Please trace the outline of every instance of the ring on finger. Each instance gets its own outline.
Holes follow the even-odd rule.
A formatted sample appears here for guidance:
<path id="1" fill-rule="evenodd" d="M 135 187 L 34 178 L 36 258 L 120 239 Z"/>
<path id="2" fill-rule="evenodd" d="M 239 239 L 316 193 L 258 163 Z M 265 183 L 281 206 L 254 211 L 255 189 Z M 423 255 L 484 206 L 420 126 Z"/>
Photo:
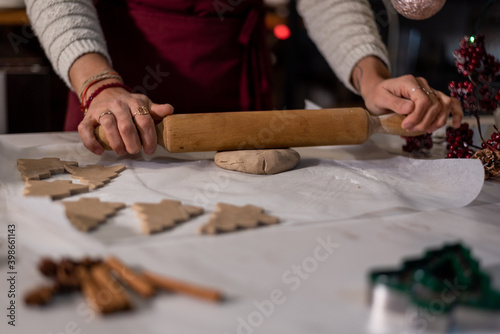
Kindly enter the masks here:
<path id="1" fill-rule="evenodd" d="M 144 106 L 140 106 L 137 110 L 132 116 L 133 117 L 135 117 L 137 115 L 148 115 L 149 113 L 148 108 Z"/>
<path id="2" fill-rule="evenodd" d="M 428 90 L 423 87 L 422 86 L 422 90 L 428 95 L 431 95 L 432 94 L 436 96 L 437 98 L 437 95 L 435 91 L 431 89 L 429 90 Z"/>
<path id="3" fill-rule="evenodd" d="M 104 112 L 100 115 L 99 116 L 97 120 L 99 124 L 100 122 L 100 118 L 106 115 L 113 115 L 114 117 L 114 114 L 109 110 Z"/>
<path id="4" fill-rule="evenodd" d="M 424 88 L 420 86 L 417 86 L 413 88 L 410 90 L 410 93 L 417 91 L 418 89 L 422 89 L 425 93 L 425 89 Z"/>

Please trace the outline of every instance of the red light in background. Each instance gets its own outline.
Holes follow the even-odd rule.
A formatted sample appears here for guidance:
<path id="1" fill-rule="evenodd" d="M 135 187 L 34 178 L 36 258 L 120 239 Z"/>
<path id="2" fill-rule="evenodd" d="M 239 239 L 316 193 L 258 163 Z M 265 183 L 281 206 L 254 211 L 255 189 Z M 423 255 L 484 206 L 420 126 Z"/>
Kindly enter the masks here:
<path id="1" fill-rule="evenodd" d="M 274 34 L 276 37 L 277 38 L 281 40 L 285 40 L 289 38 L 291 36 L 291 32 L 289 27 L 287 25 L 283 24 L 279 24 L 274 27 Z"/>

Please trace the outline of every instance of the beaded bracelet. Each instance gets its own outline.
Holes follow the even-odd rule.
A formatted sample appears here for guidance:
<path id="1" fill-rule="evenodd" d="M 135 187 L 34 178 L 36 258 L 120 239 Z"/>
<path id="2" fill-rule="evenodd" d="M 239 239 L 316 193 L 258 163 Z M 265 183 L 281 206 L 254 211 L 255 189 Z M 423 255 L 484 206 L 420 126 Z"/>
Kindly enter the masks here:
<path id="1" fill-rule="evenodd" d="M 84 101 L 88 90 L 91 87 L 95 84 L 101 81 L 111 79 L 119 80 L 119 81 L 123 82 L 121 76 L 117 75 L 103 75 L 103 76 L 97 79 L 90 82 L 80 94 L 79 97 L 80 101 Z"/>
<path id="2" fill-rule="evenodd" d="M 115 71 L 106 71 L 101 73 L 100 73 L 89 78 L 84 81 L 81 85 L 79 90 L 78 91 L 78 95 L 81 101 L 83 99 L 84 93 L 89 87 L 98 82 L 107 79 L 113 79 L 122 80 L 121 76 Z"/>
<path id="3" fill-rule="evenodd" d="M 129 92 L 131 92 L 131 88 L 128 86 L 124 84 L 119 82 L 115 82 L 115 83 L 104 84 L 96 89 L 87 100 L 84 105 L 83 100 L 80 108 L 81 110 L 85 116 L 92 101 L 92 100 L 96 98 L 98 94 L 99 94 L 104 90 L 109 88 L 120 87 L 125 89 Z"/>

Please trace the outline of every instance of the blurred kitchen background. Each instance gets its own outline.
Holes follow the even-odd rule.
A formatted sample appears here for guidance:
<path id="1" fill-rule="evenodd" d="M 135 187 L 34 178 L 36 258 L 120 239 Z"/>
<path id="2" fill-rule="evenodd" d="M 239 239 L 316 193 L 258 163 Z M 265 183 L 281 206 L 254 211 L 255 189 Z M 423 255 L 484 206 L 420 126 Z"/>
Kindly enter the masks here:
<path id="1" fill-rule="evenodd" d="M 18 133 L 52 131 L 61 131 L 63 127 L 67 90 L 61 79 L 55 75 L 30 27 L 22 0 L 0 0 L 0 133 Z M 427 78 L 432 87 L 447 93 L 448 81 L 460 79 L 455 67 L 452 53 L 458 46 L 459 40 L 465 35 L 470 35 L 488 0 L 449 0 L 441 11 L 432 18 L 421 21 L 411 21 L 384 9 L 384 0 L 372 0 L 371 3 L 381 35 L 389 50 L 393 75 L 397 76 L 409 73 Z M 268 43 L 272 51 L 276 108 L 281 109 L 303 108 L 304 99 L 309 99 L 323 107 L 363 106 L 363 100 L 348 90 L 339 82 L 309 37 L 295 8 L 296 0 L 266 0 L 267 8 Z M 485 16 L 479 32 L 485 35 L 487 51 L 500 58 L 500 1 L 496 1 Z"/>

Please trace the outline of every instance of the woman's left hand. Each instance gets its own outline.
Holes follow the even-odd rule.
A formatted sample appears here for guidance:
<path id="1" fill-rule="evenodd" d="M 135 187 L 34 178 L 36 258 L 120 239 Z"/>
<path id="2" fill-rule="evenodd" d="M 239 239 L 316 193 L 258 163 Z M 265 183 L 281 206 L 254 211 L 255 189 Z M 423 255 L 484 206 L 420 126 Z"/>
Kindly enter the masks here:
<path id="1" fill-rule="evenodd" d="M 377 115 L 392 112 L 407 116 L 401 125 L 405 129 L 412 132 L 424 132 L 431 133 L 445 125 L 450 115 L 452 116 L 452 123 L 454 128 L 458 128 L 463 118 L 463 113 L 458 99 L 450 97 L 439 91 L 432 89 L 424 78 L 408 75 L 392 78 L 386 66 L 378 57 L 369 56 L 360 60 L 353 69 L 351 79 L 354 86 L 363 98 L 367 109 L 372 113 Z"/>
<path id="2" fill-rule="evenodd" d="M 452 116 L 452 123 L 454 128 L 458 128 L 463 118 L 463 113 L 458 99 L 450 97 L 441 92 L 430 87 L 426 79 L 409 75 L 382 80 L 377 84 L 373 86 L 371 90 L 365 90 L 363 96 L 367 109 L 376 114 L 381 114 L 389 112 L 393 112 L 407 116 L 402 125 L 403 128 L 409 131 L 432 133 L 445 125 L 450 115 Z"/>

